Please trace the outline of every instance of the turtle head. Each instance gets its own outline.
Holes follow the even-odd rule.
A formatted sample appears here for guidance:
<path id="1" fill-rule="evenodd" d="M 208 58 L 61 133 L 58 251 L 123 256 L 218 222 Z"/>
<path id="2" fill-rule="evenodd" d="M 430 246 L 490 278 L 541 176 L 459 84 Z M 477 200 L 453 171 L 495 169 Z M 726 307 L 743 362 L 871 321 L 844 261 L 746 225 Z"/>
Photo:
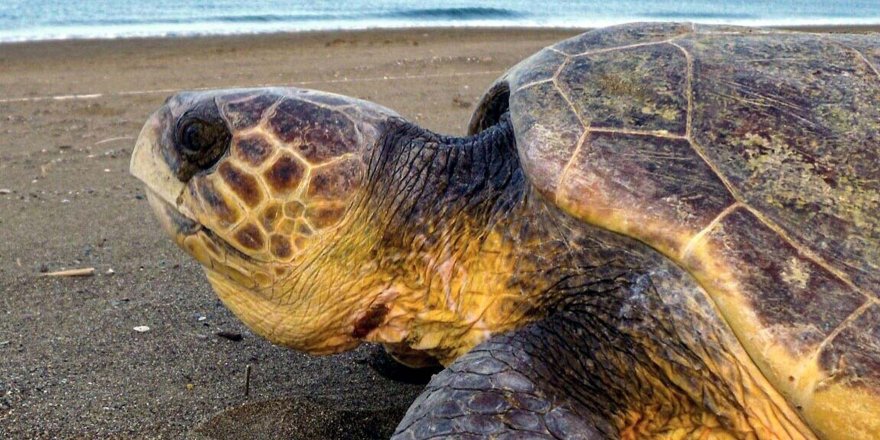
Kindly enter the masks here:
<path id="1" fill-rule="evenodd" d="M 297 282 L 315 268 L 346 228 L 346 216 L 365 180 L 366 160 L 377 141 L 383 122 L 395 114 L 389 110 L 364 101 L 331 94 L 295 89 L 259 89 L 210 92 L 181 93 L 172 97 L 150 117 L 140 133 L 132 158 L 131 173 L 146 184 L 148 201 L 168 234 L 203 266 L 214 289 L 229 308 L 258 333 L 272 341 L 311 353 L 330 353 L 356 345 L 343 310 L 359 299 L 334 297 L 333 284 L 347 274 L 329 272 L 325 263 L 320 276 L 326 282 L 301 285 Z"/>

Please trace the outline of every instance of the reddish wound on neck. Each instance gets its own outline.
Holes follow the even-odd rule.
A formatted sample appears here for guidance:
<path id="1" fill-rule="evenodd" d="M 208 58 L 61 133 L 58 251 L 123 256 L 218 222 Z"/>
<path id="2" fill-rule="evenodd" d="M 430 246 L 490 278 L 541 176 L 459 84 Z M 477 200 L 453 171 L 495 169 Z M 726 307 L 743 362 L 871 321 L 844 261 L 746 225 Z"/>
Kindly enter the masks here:
<path id="1" fill-rule="evenodd" d="M 389 311 L 388 307 L 382 303 L 378 305 L 373 305 L 355 324 L 351 335 L 356 338 L 363 338 L 380 325 Z"/>

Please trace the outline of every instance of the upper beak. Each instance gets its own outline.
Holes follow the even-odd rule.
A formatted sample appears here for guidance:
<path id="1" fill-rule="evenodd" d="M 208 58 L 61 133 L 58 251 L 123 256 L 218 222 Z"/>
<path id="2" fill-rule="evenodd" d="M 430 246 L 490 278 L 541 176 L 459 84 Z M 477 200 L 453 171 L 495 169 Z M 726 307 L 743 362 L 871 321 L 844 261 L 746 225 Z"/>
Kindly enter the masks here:
<path id="1" fill-rule="evenodd" d="M 142 129 L 135 146 L 130 163 L 130 173 L 145 184 L 153 194 L 172 206 L 178 207 L 177 200 L 184 190 L 185 184 L 176 178 L 166 161 L 162 151 L 162 131 L 161 110 L 154 113 L 148 120 Z"/>

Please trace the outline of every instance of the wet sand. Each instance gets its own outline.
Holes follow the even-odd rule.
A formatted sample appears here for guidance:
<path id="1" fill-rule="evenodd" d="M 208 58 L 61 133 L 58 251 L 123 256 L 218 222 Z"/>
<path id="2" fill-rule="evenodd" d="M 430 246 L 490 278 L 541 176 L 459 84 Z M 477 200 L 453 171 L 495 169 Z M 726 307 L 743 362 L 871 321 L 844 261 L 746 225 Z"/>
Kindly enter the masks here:
<path id="1" fill-rule="evenodd" d="M 216 300 L 197 265 L 164 236 L 149 211 L 141 185 L 127 173 L 134 139 L 147 115 L 175 90 L 270 85 L 293 85 L 342 93 L 381 103 L 431 129 L 450 134 L 463 134 L 472 109 L 486 87 L 507 68 L 547 44 L 580 32 L 573 30 L 425 30 L 276 34 L 263 36 L 28 43 L 0 45 L 0 380 L 0 437 L 9 438 L 256 438 L 267 436 L 297 438 L 386 437 L 422 386 L 393 381 L 380 376 L 368 365 L 382 359 L 376 347 L 364 347 L 348 354 L 316 358 L 275 347 L 253 335 Z M 41 278 L 42 272 L 94 266 L 96 275 L 82 278 Z M 251 365 L 249 396 L 244 393 L 246 365 Z M 217 336 L 218 332 L 242 335 L 238 341 Z M 136 326 L 149 326 L 149 332 L 135 332 Z M 837 31 L 870 29 L 832 28 Z"/>

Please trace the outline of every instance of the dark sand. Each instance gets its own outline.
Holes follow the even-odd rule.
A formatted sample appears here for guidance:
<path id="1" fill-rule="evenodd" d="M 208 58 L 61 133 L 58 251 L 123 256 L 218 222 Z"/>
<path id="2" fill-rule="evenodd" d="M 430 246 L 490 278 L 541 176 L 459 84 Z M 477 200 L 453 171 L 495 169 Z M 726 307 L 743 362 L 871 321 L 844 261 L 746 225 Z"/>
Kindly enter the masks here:
<path id="1" fill-rule="evenodd" d="M 127 173 L 133 141 L 147 115 L 174 89 L 272 85 L 296 85 L 351 95 L 381 103 L 434 130 L 462 135 L 474 105 L 486 87 L 508 67 L 547 44 L 577 33 L 570 30 L 412 30 L 291 34 L 246 37 L 0 44 L 0 315 L 0 438 L 176 438 L 185 436 L 217 438 L 366 438 L 387 436 L 421 387 L 383 379 L 368 365 L 380 356 L 371 346 L 337 356 L 315 358 L 270 345 L 249 332 L 215 298 L 197 265 L 164 237 L 149 211 L 140 184 Z M 40 272 L 94 266 L 97 275 L 86 278 L 42 278 Z M 250 397 L 243 396 L 245 367 L 252 365 Z M 216 336 L 219 330 L 243 335 L 238 342 Z M 136 333 L 134 326 L 150 326 L 147 333 Z M 831 31 L 864 31 L 869 29 L 835 28 Z M 63 95 L 101 95 L 57 98 Z"/>

